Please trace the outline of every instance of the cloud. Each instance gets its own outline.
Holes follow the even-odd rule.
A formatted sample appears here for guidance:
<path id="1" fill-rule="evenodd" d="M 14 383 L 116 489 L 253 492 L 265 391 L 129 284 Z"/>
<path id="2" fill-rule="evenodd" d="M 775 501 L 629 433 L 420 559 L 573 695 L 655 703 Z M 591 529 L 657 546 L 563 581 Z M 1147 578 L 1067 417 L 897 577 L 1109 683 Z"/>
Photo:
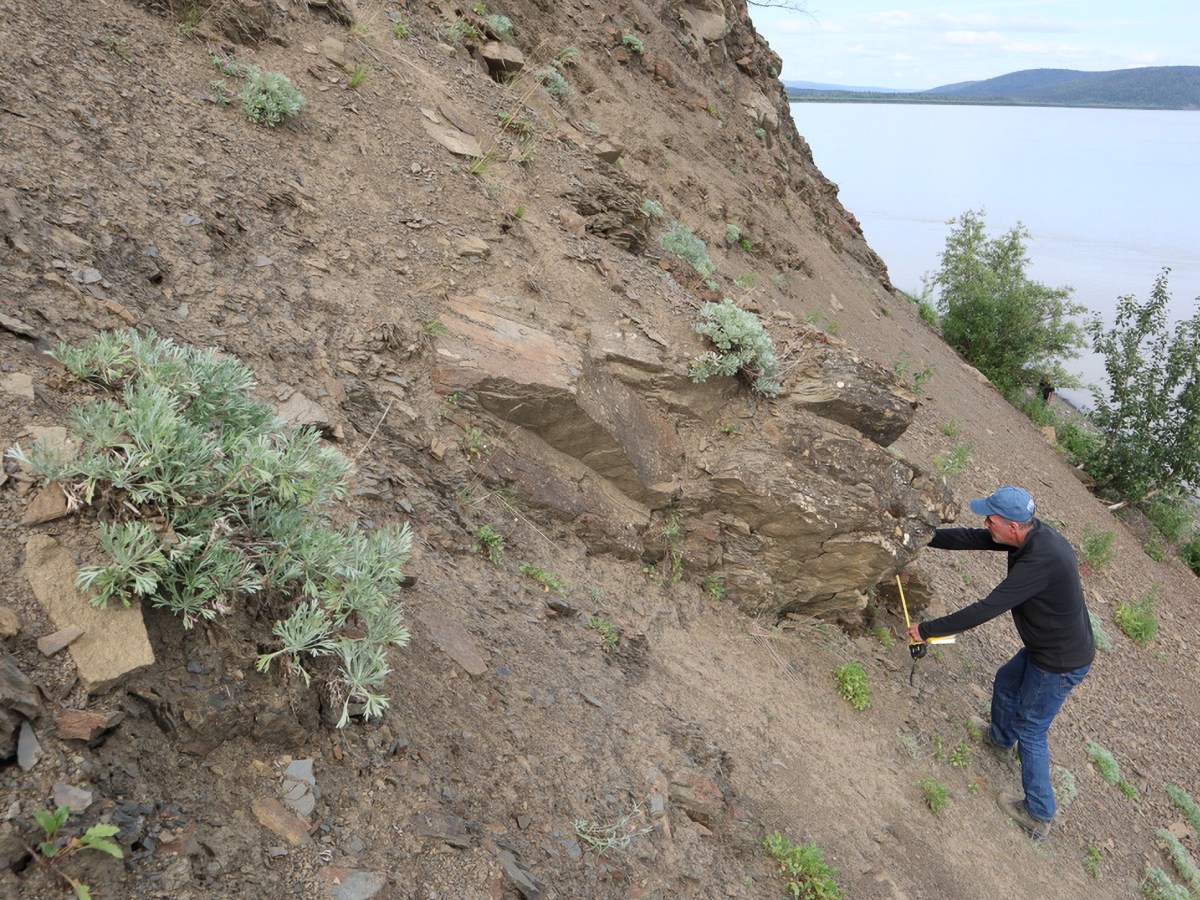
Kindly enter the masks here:
<path id="1" fill-rule="evenodd" d="M 978 47 L 982 46 L 991 47 L 1000 47 L 1005 45 L 1006 41 L 1000 33 L 995 31 L 948 31 L 941 34 L 941 40 L 948 44 Z"/>

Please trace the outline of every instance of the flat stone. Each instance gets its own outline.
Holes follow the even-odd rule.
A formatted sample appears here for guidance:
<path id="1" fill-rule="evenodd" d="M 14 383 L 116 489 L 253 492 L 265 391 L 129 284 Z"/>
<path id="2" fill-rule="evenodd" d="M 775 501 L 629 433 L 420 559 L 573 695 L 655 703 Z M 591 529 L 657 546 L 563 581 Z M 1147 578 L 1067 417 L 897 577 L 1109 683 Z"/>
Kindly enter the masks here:
<path id="1" fill-rule="evenodd" d="M 519 862 L 511 851 L 504 849 L 500 849 L 498 855 L 499 860 L 506 875 L 515 885 L 525 900 L 538 900 L 541 895 L 541 890 L 533 880 L 526 867 Z"/>
<path id="2" fill-rule="evenodd" d="M 92 742 L 121 722 L 124 717 L 124 712 L 109 710 L 94 710 L 60 709 L 55 711 L 56 734 L 62 739 Z"/>
<path id="3" fill-rule="evenodd" d="M 336 866 L 327 866 L 318 871 L 318 879 L 326 885 L 331 900 L 386 900 L 391 894 L 388 888 L 388 882 L 386 873 L 357 870 Z"/>
<path id="4" fill-rule="evenodd" d="M 23 771 L 30 771 L 40 759 L 43 752 L 31 725 L 28 721 L 23 721 L 20 728 L 17 754 L 18 764 Z"/>
<path id="5" fill-rule="evenodd" d="M 14 710 L 27 718 L 35 718 L 40 714 L 41 708 L 40 701 L 31 682 L 18 666 L 14 657 L 5 650 L 0 647 L 0 708 Z"/>
<path id="6" fill-rule="evenodd" d="M 487 664 L 477 649 L 472 638 L 460 622 L 452 618 L 442 610 L 423 609 L 417 613 L 417 618 L 427 629 L 430 637 L 438 647 L 472 676 L 479 677 L 487 672 Z"/>
<path id="7" fill-rule="evenodd" d="M 25 526 L 30 526 L 56 520 L 67 516 L 70 512 L 66 496 L 57 482 L 51 482 L 37 493 L 26 508 L 21 524 Z"/>
<path id="8" fill-rule="evenodd" d="M 431 138 L 455 155 L 474 158 L 482 158 L 483 152 L 480 143 L 477 138 L 467 134 L 454 127 L 427 121 L 422 121 L 424 128 Z"/>
<path id="9" fill-rule="evenodd" d="M 72 813 L 81 813 L 87 810 L 93 800 L 93 792 L 60 782 L 54 785 L 52 791 L 53 801 L 56 808 L 60 806 L 67 806 Z"/>
<path id="10" fill-rule="evenodd" d="M 78 568 L 67 550 L 47 535 L 33 535 L 26 545 L 26 558 L 23 571 L 36 597 L 58 629 L 76 625 L 83 629 L 84 635 L 69 646 L 83 688 L 92 694 L 114 686 L 131 673 L 152 664 L 155 660 L 139 606 L 123 607 L 117 604 L 105 609 L 95 608 L 74 584 Z"/>
<path id="11" fill-rule="evenodd" d="M 0 380 L 0 390 L 24 400 L 31 402 L 35 399 L 33 380 L 30 375 L 23 373 L 13 373 Z"/>
<path id="12" fill-rule="evenodd" d="M 272 799 L 255 800 L 251 806 L 252 812 L 262 825 L 286 840 L 294 846 L 308 846 L 313 843 L 309 833 L 309 826 L 306 821 L 287 809 L 280 801 Z"/>
<path id="13" fill-rule="evenodd" d="M 302 782 L 308 785 L 316 785 L 314 770 L 314 760 L 310 758 L 293 760 L 286 768 L 284 773 L 285 777 Z"/>
<path id="14" fill-rule="evenodd" d="M 62 629 L 52 634 L 44 636 L 38 639 L 37 644 L 39 651 L 46 657 L 52 656 L 68 646 L 84 634 L 83 628 L 73 625 Z"/>
<path id="15" fill-rule="evenodd" d="M 20 617 L 16 610 L 8 606 L 0 606 L 0 638 L 6 638 L 13 637 L 20 633 L 22 626 L 22 622 Z"/>
<path id="16" fill-rule="evenodd" d="M 471 235 L 465 238 L 458 245 L 457 252 L 460 257 L 479 258 L 487 258 L 491 253 L 491 249 L 487 243 L 480 237 Z"/>

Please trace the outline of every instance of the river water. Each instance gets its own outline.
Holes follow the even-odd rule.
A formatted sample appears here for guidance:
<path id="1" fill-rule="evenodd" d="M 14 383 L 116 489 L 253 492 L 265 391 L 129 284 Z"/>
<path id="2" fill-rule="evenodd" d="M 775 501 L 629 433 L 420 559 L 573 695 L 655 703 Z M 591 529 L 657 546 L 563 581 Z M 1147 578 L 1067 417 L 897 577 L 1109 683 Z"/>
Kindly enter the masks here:
<path id="1" fill-rule="evenodd" d="M 1173 319 L 1190 317 L 1200 295 L 1200 112 L 938 105 L 793 103 L 791 109 L 800 133 L 809 141 L 818 167 L 839 186 L 841 203 L 859 219 L 869 244 L 885 260 L 895 286 L 919 295 L 924 274 L 936 271 L 950 226 L 946 223 L 969 209 L 985 210 L 989 233 L 996 237 L 1019 222 L 1031 232 L 1029 276 L 1052 287 L 1073 287 L 1073 299 L 1111 321 L 1117 298 L 1130 294 L 1146 299 L 1160 270 L 1169 266 Z M 1103 361 L 1089 353 L 1066 364 L 1087 382 L 1103 383 Z"/>

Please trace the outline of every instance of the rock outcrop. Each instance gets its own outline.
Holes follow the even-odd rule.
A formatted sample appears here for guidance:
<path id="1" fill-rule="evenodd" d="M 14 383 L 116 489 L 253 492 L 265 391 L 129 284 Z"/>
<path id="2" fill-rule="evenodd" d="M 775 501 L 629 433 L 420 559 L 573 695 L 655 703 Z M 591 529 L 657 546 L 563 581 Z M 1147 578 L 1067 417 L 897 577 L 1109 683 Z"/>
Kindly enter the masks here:
<path id="1" fill-rule="evenodd" d="M 689 356 L 674 356 L 633 327 L 594 328 L 584 340 L 520 319 L 501 298 L 481 293 L 451 298 L 442 320 L 448 332 L 438 340 L 432 375 L 436 389 L 493 416 L 500 439 L 477 466 L 487 478 L 513 486 L 525 500 L 570 521 L 593 550 L 652 560 L 677 552 L 690 570 L 720 573 L 730 594 L 746 611 L 777 616 L 794 611 L 834 618 L 862 608 L 868 591 L 908 561 L 936 526 L 957 513 L 945 487 L 884 448 L 911 423 L 916 399 L 889 371 L 866 362 L 809 328 L 788 337 L 795 359 L 779 399 L 754 402 L 734 378 L 695 384 L 688 378 L 688 360 L 703 350 L 698 337 Z M 667 518 L 678 524 L 678 534 L 662 536 Z M 741 410 L 737 429 L 723 426 Z"/>

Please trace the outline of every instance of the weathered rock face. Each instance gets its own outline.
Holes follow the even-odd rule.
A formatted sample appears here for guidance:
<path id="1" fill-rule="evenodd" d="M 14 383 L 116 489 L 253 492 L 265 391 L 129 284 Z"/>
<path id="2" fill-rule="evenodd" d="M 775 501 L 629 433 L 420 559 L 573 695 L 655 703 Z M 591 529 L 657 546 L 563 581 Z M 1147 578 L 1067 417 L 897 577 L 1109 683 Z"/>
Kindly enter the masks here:
<path id="1" fill-rule="evenodd" d="M 833 617 L 862 607 L 867 591 L 904 564 L 924 544 L 932 529 L 956 513 L 945 487 L 882 448 L 911 424 L 916 399 L 888 370 L 865 363 L 836 344 L 793 335 L 790 345 L 803 347 L 780 395 L 732 435 L 722 432 L 732 404 L 746 403 L 745 389 L 732 378 L 693 384 L 687 376 L 688 357 L 675 357 L 634 328 L 595 329 L 583 342 L 516 319 L 499 297 L 475 294 L 453 298 L 441 319 L 450 333 L 439 339 L 432 376 L 436 388 L 495 416 L 504 437 L 479 466 L 490 478 L 510 484 L 528 501 L 572 521 L 581 537 L 597 551 L 654 559 L 670 551 L 661 535 L 664 514 L 676 514 L 682 533 L 677 546 L 690 570 L 721 572 L 731 596 L 750 612 L 774 614 L 797 611 Z M 699 339 L 688 350 L 700 354 Z"/>

